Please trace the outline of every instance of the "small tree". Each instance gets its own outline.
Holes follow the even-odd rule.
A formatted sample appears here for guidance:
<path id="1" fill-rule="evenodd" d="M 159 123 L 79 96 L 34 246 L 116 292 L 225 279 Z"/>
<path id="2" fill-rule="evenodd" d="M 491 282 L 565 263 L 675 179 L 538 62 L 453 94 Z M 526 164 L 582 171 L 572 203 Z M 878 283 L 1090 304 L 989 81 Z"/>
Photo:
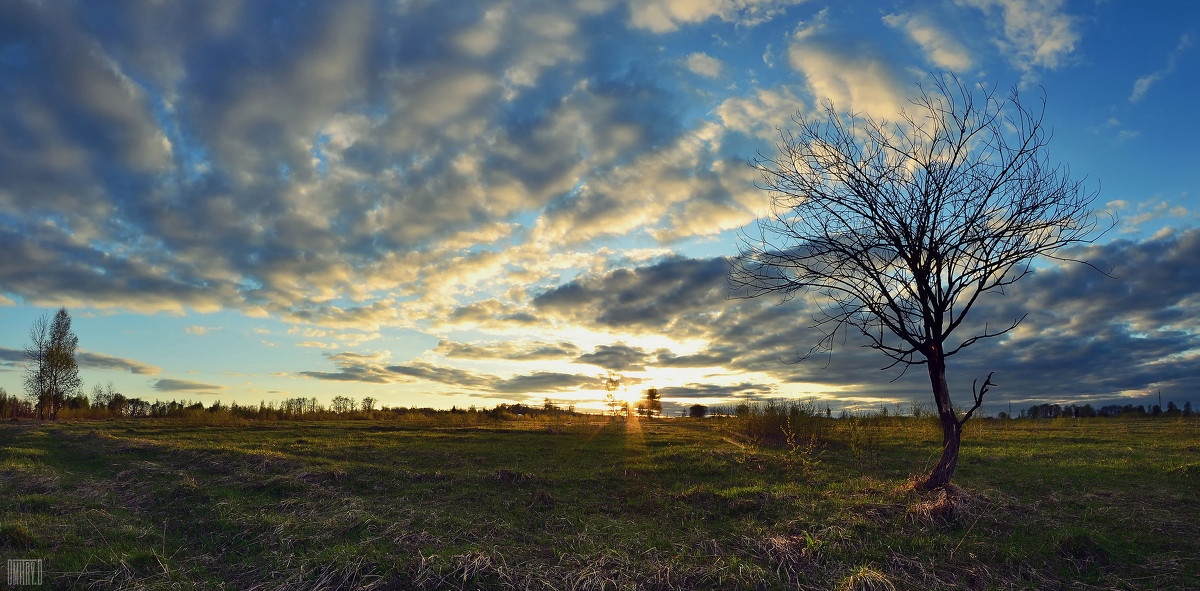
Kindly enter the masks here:
<path id="1" fill-rule="evenodd" d="M 652 417 L 657 413 L 661 413 L 662 407 L 660 396 L 656 388 L 651 388 L 645 391 L 644 398 L 638 404 L 639 414 L 645 413 L 645 416 Z"/>
<path id="2" fill-rule="evenodd" d="M 692 418 L 705 418 L 708 411 L 708 407 L 702 404 L 697 403 L 689 406 L 689 416 Z"/>
<path id="3" fill-rule="evenodd" d="M 80 391 L 82 384 L 75 358 L 79 338 L 71 331 L 71 320 L 66 308 L 60 308 L 51 321 L 46 314 L 35 320 L 29 331 L 30 342 L 25 349 L 26 367 L 24 382 L 27 395 L 36 406 L 39 419 L 49 418 L 55 420 L 66 399 Z"/>
<path id="4" fill-rule="evenodd" d="M 361 404 L 362 411 L 368 413 L 375 411 L 375 405 L 377 401 L 373 397 L 367 396 L 362 399 Z"/>
<path id="5" fill-rule="evenodd" d="M 623 402 L 617 400 L 615 394 L 620 387 L 620 375 L 609 372 L 604 380 L 606 392 L 605 405 L 608 409 L 611 416 L 617 416 L 621 409 Z"/>
<path id="6" fill-rule="evenodd" d="M 1027 108 L 1014 88 L 1005 101 L 986 87 L 968 87 L 952 76 L 941 76 L 913 102 L 913 113 L 903 112 L 896 123 L 838 113 L 830 103 L 821 118 L 796 117 L 797 133 L 782 131 L 776 157 L 760 156 L 754 163 L 774 204 L 770 215 L 759 220 L 757 236 L 745 235 L 729 278 L 739 298 L 775 293 L 788 300 L 800 292 L 813 292 L 825 301 L 814 321 L 823 335 L 808 353 L 831 351 L 839 333 L 858 332 L 869 346 L 892 359 L 887 367 L 925 365 L 943 432 L 942 456 L 921 484 L 925 489 L 945 486 L 954 475 L 964 423 L 975 413 L 992 383 L 990 373 L 981 388 L 972 387 L 973 405 L 962 414 L 953 406 L 946 376 L 947 359 L 976 342 L 1012 331 L 1024 318 L 976 329 L 963 323 L 985 293 L 1002 291 L 1031 272 L 1033 261 L 1041 256 L 1065 260 L 1054 253 L 1064 247 L 1093 242 L 1098 225 L 1091 205 L 1097 193 L 1084 191 L 1062 166 L 1050 164 L 1044 150 L 1051 136 L 1043 124 L 1045 101 L 1036 109 Z"/>

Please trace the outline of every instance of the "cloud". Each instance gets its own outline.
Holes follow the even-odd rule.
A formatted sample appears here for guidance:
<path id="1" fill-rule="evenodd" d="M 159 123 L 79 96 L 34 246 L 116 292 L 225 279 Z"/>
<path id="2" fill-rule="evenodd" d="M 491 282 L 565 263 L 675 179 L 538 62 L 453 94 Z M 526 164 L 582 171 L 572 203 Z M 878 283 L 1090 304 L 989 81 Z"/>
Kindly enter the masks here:
<path id="1" fill-rule="evenodd" d="M 770 20 L 781 14 L 787 6 L 800 3 L 801 0 L 629 0 L 631 21 L 635 27 L 642 28 L 658 33 L 674 31 L 685 25 L 701 23 L 711 18 L 716 18 L 743 26 L 753 26 Z"/>
<path id="2" fill-rule="evenodd" d="M 726 128 L 753 136 L 766 141 L 775 142 L 779 140 L 778 130 L 787 128 L 793 124 L 793 119 L 796 115 L 809 112 L 809 104 L 798 95 L 797 89 L 789 86 L 782 86 L 771 89 L 758 89 L 752 96 L 728 98 L 717 107 L 716 113 Z"/>
<path id="3" fill-rule="evenodd" d="M 441 366 L 418 360 L 405 364 L 388 366 L 387 370 L 398 374 L 443 384 L 459 389 L 499 395 L 523 395 L 522 399 L 532 395 L 567 391 L 589 384 L 598 385 L 597 378 L 590 376 L 552 372 L 535 372 L 506 378 L 449 367 Z"/>
<path id="4" fill-rule="evenodd" d="M 335 349 L 339 347 L 339 345 L 332 343 L 328 343 L 317 341 L 302 341 L 295 344 L 300 347 L 320 348 L 327 349 Z"/>
<path id="5" fill-rule="evenodd" d="M 1053 70 L 1064 64 L 1080 39 L 1080 35 L 1076 29 L 1078 18 L 1062 12 L 1062 0 L 957 0 L 959 4 L 976 8 L 990 18 L 999 13 L 1004 38 L 995 40 L 1001 50 L 1009 54 L 1010 60 L 1017 68 L 1030 75 L 1036 67 Z"/>
<path id="6" fill-rule="evenodd" d="M 153 385 L 154 389 L 161 392 L 182 392 L 209 391 L 216 391 L 225 390 L 224 386 L 208 384 L 190 380 L 177 379 L 171 378 L 164 378 L 156 381 Z"/>
<path id="7" fill-rule="evenodd" d="M 930 62 L 940 69 L 962 72 L 972 67 L 973 62 L 965 47 L 947 32 L 935 25 L 927 15 L 893 14 L 882 17 L 887 26 L 904 30 L 911 39 L 921 47 Z"/>
<path id="8" fill-rule="evenodd" d="M 750 221 L 763 196 L 751 187 L 742 155 L 724 146 L 722 126 L 684 114 L 695 97 L 680 89 L 684 63 L 704 75 L 717 73 L 720 61 L 699 51 L 656 61 L 639 57 L 661 50 L 647 35 L 592 35 L 589 31 L 620 30 L 629 16 L 624 6 L 551 3 L 462 4 L 449 8 L 420 3 L 350 2 L 343 6 L 296 5 L 282 15 L 267 5 L 119 6 L 86 27 L 75 13 L 53 6 L 16 5 L 0 25 L 12 108 L 0 114 L 0 166 L 7 172 L 0 196 L 0 248 L 11 255 L 0 261 L 1 302 L 60 303 L 145 313 L 232 310 L 304 325 L 375 332 L 382 326 L 471 324 L 475 318 L 498 319 L 494 306 L 510 307 L 509 326 L 527 320 L 520 302 L 501 296 L 504 289 L 550 286 L 558 275 L 606 264 L 598 242 L 644 232 L 658 245 L 724 232 Z M 632 9 L 665 10 L 674 26 L 713 18 L 746 27 L 774 15 L 786 2 L 739 2 L 690 7 L 672 2 L 639 3 Z M 28 35 L 31 30 L 46 30 L 46 43 Z M 455 318 L 436 315 L 451 306 L 459 311 Z"/>
<path id="9" fill-rule="evenodd" d="M 491 391 L 500 394 L 524 394 L 531 393 L 535 394 L 556 393 L 572 390 L 585 386 L 597 386 L 599 383 L 596 377 L 576 374 L 569 374 L 554 372 L 536 372 L 526 375 L 520 375 L 499 381 L 492 385 Z"/>
<path id="10" fill-rule="evenodd" d="M 603 369 L 616 372 L 643 371 L 648 358 L 646 353 L 642 348 L 630 347 L 620 342 L 613 345 L 598 345 L 593 352 L 578 356 L 573 362 L 593 365 Z"/>
<path id="11" fill-rule="evenodd" d="M 324 381 L 343 381 L 382 384 L 397 382 L 411 382 L 412 380 L 398 377 L 383 367 L 391 355 L 386 352 L 367 354 L 362 354 L 351 352 L 343 352 L 334 354 L 326 354 L 327 358 L 340 368 L 338 372 L 304 371 L 298 373 L 303 376 Z"/>
<path id="12" fill-rule="evenodd" d="M 416 360 L 406 364 L 387 366 L 387 371 L 397 374 L 448 385 L 460 388 L 475 390 L 491 391 L 493 386 L 501 381 L 498 377 L 485 374 L 480 374 L 461 369 L 435 365 L 424 361 Z"/>
<path id="13" fill-rule="evenodd" d="M 161 371 L 160 367 L 134 360 L 116 357 L 100 353 L 81 350 L 76 355 L 78 367 L 85 368 L 127 371 L 139 375 L 158 375 Z"/>
<path id="14" fill-rule="evenodd" d="M 563 359 L 573 357 L 579 354 L 579 348 L 571 342 L 549 343 L 542 342 L 522 343 L 509 342 L 485 344 L 468 344 L 443 340 L 431 351 L 452 358 L 479 360 L 488 359 L 499 359 L 511 361 L 539 361 Z"/>
<path id="15" fill-rule="evenodd" d="M 985 322 L 1000 327 L 1028 314 L 1019 329 L 1001 338 L 982 341 L 951 358 L 949 375 L 956 400 L 968 399 L 971 381 L 997 371 L 989 405 L 1035 401 L 1118 400 L 1133 392 L 1158 390 L 1182 400 L 1200 384 L 1200 283 L 1195 260 L 1200 260 L 1200 229 L 1163 234 L 1144 243 L 1124 240 L 1069 253 L 1103 268 L 1113 266 L 1113 279 L 1086 265 L 1064 263 L 1038 269 L 1004 293 L 983 297 L 954 337 L 959 340 L 978 333 Z M 810 327 L 819 301 L 802 296 L 784 303 L 767 297 L 751 300 L 729 299 L 721 259 L 700 260 L 676 258 L 641 267 L 582 277 L 533 298 L 535 309 L 549 318 L 562 318 L 600 330 L 652 334 L 707 343 L 707 347 L 685 356 L 659 349 L 651 355 L 619 343 L 597 348 L 591 355 L 614 366 L 637 364 L 646 367 L 718 367 L 733 374 L 760 375 L 778 383 L 770 394 L 778 397 L 794 383 L 835 397 L 872 396 L 898 402 L 928 398 L 928 379 L 918 367 L 891 382 L 901 371 L 877 372 L 888 361 L 850 334 L 837 340 L 834 352 L 796 363 L 821 336 Z"/>
<path id="16" fill-rule="evenodd" d="M 1123 234 L 1133 234 L 1147 231 L 1146 225 L 1153 222 L 1177 224 L 1184 223 L 1190 218 L 1194 220 L 1196 216 L 1183 206 L 1159 199 L 1152 199 L 1132 205 L 1122 200 L 1109 205 L 1121 213 L 1121 220 L 1119 231 Z"/>
<path id="17" fill-rule="evenodd" d="M 1191 40 L 1189 35 L 1185 33 L 1181 37 L 1175 49 L 1168 55 L 1167 62 L 1163 68 L 1142 77 L 1135 81 L 1129 101 L 1135 103 L 1142 100 L 1151 87 L 1170 75 L 1174 73 L 1179 59 L 1191 45 Z"/>
<path id="18" fill-rule="evenodd" d="M 719 399 L 742 398 L 754 400 L 771 398 L 775 388 L 769 385 L 744 382 L 738 384 L 723 386 L 710 384 L 692 383 L 682 386 L 659 388 L 659 395 L 665 399 L 674 399 L 686 401 L 714 398 Z"/>
<path id="19" fill-rule="evenodd" d="M 732 355 L 728 352 L 729 348 L 716 347 L 702 353 L 679 356 L 667 349 L 660 349 L 656 351 L 656 358 L 651 364 L 656 367 L 669 368 L 704 368 L 724 366 L 732 360 Z"/>
<path id="20" fill-rule="evenodd" d="M 670 97 L 661 93 L 653 72 L 632 76 L 610 56 L 641 51 L 636 43 L 579 35 L 581 19 L 600 27 L 621 17 L 618 13 L 554 4 L 454 8 L 353 2 L 340 6 L 297 6 L 282 18 L 264 5 L 227 11 L 216 5 L 191 11 L 164 5 L 143 11 L 120 7 L 95 27 L 80 27 L 74 15 L 54 7 L 18 6 L 5 15 L 6 79 L 15 90 L 13 106 L 0 116 L 0 162 L 7 172 L 0 208 L 16 217 L 0 233 L 0 244 L 11 254 L 0 269 L 5 290 L 35 304 L 52 299 L 142 312 L 232 309 L 326 326 L 367 328 L 404 322 L 378 294 L 435 292 L 463 254 L 461 241 L 514 228 L 505 219 L 537 210 L 578 183 L 583 173 L 657 146 L 680 131 Z M 490 260 L 476 260 L 476 274 L 456 278 L 468 284 L 489 278 L 487 265 L 503 264 L 495 252 Z M 25 32 L 45 29 L 55 51 Z"/>
<path id="21" fill-rule="evenodd" d="M 791 67 L 805 76 L 809 91 L 818 102 L 831 101 L 839 111 L 855 112 L 882 118 L 894 119 L 905 104 L 906 93 L 900 90 L 901 86 L 896 74 L 896 67 L 868 46 L 849 50 L 840 42 L 820 37 L 805 36 L 793 41 L 789 48 L 788 54 Z"/>
<path id="22" fill-rule="evenodd" d="M 160 367 L 134 360 L 79 349 L 76 353 L 76 362 L 78 367 L 82 369 L 93 369 L 126 371 L 138 375 L 158 375 L 161 371 Z M 26 361 L 24 349 L 0 348 L 0 364 L 11 366 L 21 365 Z"/>
<path id="23" fill-rule="evenodd" d="M 688 55 L 685 59 L 684 63 L 687 69 L 696 74 L 710 78 L 714 78 L 720 75 L 722 66 L 721 61 L 702 52 L 696 52 Z"/>
<path id="24" fill-rule="evenodd" d="M 197 325 L 194 325 L 186 327 L 185 332 L 192 335 L 204 335 L 209 332 L 222 330 L 223 327 L 209 327 Z"/>
<path id="25" fill-rule="evenodd" d="M 0 347 L 0 365 L 11 367 L 15 367 L 24 364 L 26 358 L 24 349 L 15 349 Z"/>
<path id="26" fill-rule="evenodd" d="M 664 332 L 683 337 L 689 334 L 703 334 L 721 308 L 727 294 L 725 279 L 729 266 L 724 258 L 697 260 L 677 258 L 634 269 L 622 268 L 600 275 L 589 275 L 547 291 L 533 298 L 532 305 L 543 319 L 599 328 L 643 332 Z"/>

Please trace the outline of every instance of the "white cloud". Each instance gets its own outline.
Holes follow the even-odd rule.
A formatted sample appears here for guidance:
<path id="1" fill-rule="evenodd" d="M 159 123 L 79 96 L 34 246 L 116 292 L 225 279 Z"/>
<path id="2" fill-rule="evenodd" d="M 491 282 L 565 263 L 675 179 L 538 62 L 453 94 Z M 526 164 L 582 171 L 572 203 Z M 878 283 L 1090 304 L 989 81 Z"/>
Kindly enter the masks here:
<path id="1" fill-rule="evenodd" d="M 779 138 L 777 130 L 787 128 L 796 114 L 807 112 L 808 106 L 797 94 L 795 90 L 788 86 L 780 86 L 773 89 L 758 89 L 753 96 L 743 97 L 733 97 L 726 100 L 715 110 L 725 128 L 758 137 L 767 141 L 777 141 Z"/>
<path id="2" fill-rule="evenodd" d="M 301 342 L 297 342 L 297 346 L 304 347 L 318 348 L 325 349 L 335 349 L 339 348 L 339 345 L 332 343 L 327 343 L 316 341 L 305 341 Z"/>
<path id="3" fill-rule="evenodd" d="M 1176 47 L 1168 56 L 1166 65 L 1160 69 L 1136 80 L 1129 101 L 1135 103 L 1142 100 L 1151 87 L 1174 72 L 1179 58 L 1191 46 L 1191 39 L 1185 32 Z"/>
<path id="4" fill-rule="evenodd" d="M 904 30 L 923 50 L 929 60 L 939 68 L 960 72 L 972 67 L 972 60 L 965 47 L 945 31 L 935 25 L 928 16 L 921 15 L 887 15 L 883 17 L 884 22 L 890 26 Z"/>
<path id="5" fill-rule="evenodd" d="M 804 0 L 630 0 L 631 21 L 635 27 L 647 29 L 657 33 L 673 31 L 684 25 L 701 23 L 711 18 L 716 18 L 743 26 L 752 26 L 772 19 L 780 14 L 787 6 L 800 3 Z"/>
<path id="6" fill-rule="evenodd" d="M 1147 231 L 1146 225 L 1154 223 L 1170 226 L 1192 222 L 1197 218 L 1184 206 L 1161 199 L 1151 199 L 1134 205 L 1122 200 L 1108 204 L 1109 210 L 1117 210 L 1121 215 L 1121 233 L 1127 234 L 1142 233 Z"/>
<path id="7" fill-rule="evenodd" d="M 662 148 L 640 156 L 629 164 L 595 176 L 570 196 L 570 207 L 552 209 L 538 219 L 532 241 L 536 243 L 559 244 L 580 244 L 597 237 L 621 235 L 656 223 L 673 204 L 699 198 L 714 191 L 725 191 L 710 172 L 722 132 L 716 124 L 706 124 Z"/>
<path id="8" fill-rule="evenodd" d="M 685 59 L 685 64 L 688 70 L 696 74 L 712 78 L 719 76 L 723 65 L 721 61 L 706 54 L 701 52 L 696 52 L 688 55 Z"/>
<path id="9" fill-rule="evenodd" d="M 454 39 L 459 48 L 472 55 L 479 56 L 486 56 L 495 50 L 500 44 L 503 31 L 509 11 L 507 5 L 501 4 L 489 8 L 485 13 L 481 23 L 455 35 Z"/>
<path id="10" fill-rule="evenodd" d="M 1062 12 L 1063 0 L 957 0 L 961 4 L 977 8 L 990 17 L 999 12 L 1005 38 L 997 40 L 998 46 L 1007 53 L 1014 64 L 1028 75 L 1036 68 L 1057 69 L 1074 50 L 1080 36 L 1076 29 L 1077 18 Z"/>
<path id="11" fill-rule="evenodd" d="M 866 54 L 853 55 L 822 42 L 803 40 L 792 44 L 789 50 L 789 59 L 792 67 L 805 75 L 811 93 L 817 101 L 831 100 L 838 110 L 865 114 L 881 118 L 894 119 L 904 105 L 905 94 L 901 90 L 891 65 L 878 58 Z"/>

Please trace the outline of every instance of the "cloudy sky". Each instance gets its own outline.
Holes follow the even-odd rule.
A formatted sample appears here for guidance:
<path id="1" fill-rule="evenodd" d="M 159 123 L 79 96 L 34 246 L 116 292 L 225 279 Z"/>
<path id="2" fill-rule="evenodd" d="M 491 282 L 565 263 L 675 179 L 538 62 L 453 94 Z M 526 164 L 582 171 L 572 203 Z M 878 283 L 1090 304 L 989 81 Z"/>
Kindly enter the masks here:
<path id="1" fill-rule="evenodd" d="M 941 2 L 831 2 L 776 0 L 634 0 L 309 2 L 244 0 L 94 2 L 1 0 L 0 5 L 0 366 L 0 387 L 21 392 L 20 354 L 33 318 L 67 305 L 82 347 L 79 360 L 86 386 L 108 382 L 132 397 L 252 402 L 299 396 L 374 396 L 384 404 L 447 407 L 552 399 L 597 409 L 606 371 L 622 373 L 630 397 L 653 385 L 669 405 L 770 397 L 816 397 L 836 408 L 930 399 L 925 372 L 881 371 L 883 356 L 847 343 L 828 358 L 790 364 L 813 343 L 812 301 L 729 300 L 725 275 L 739 232 L 769 204 L 746 160 L 773 151 L 778 128 L 830 99 L 840 109 L 893 118 L 932 71 L 955 70 L 963 80 L 1047 97 L 1052 159 L 1066 163 L 1122 222 L 1082 256 L 1114 268 L 1111 279 L 1087 267 L 1045 264 L 1013 290 L 984 302 L 974 317 L 1003 324 L 1029 311 L 1019 331 L 979 344 L 949 364 L 950 389 L 965 403 L 973 380 L 997 371 L 989 413 L 1039 402 L 1100 402 L 1156 396 L 1200 402 L 1200 147 L 1200 3 L 1027 0 L 956 0 Z"/>

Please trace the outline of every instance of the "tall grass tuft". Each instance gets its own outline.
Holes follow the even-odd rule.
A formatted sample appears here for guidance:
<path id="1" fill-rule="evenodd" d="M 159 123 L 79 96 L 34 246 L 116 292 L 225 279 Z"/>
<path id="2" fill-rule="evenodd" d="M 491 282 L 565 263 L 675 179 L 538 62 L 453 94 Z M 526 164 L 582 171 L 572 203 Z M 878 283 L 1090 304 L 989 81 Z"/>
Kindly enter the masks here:
<path id="1" fill-rule="evenodd" d="M 787 446 L 793 450 L 823 441 L 826 421 L 818 415 L 815 404 L 812 400 L 800 401 L 789 401 L 771 400 L 764 403 L 744 404 L 738 406 L 733 410 L 732 428 L 752 444 L 774 446 Z"/>

